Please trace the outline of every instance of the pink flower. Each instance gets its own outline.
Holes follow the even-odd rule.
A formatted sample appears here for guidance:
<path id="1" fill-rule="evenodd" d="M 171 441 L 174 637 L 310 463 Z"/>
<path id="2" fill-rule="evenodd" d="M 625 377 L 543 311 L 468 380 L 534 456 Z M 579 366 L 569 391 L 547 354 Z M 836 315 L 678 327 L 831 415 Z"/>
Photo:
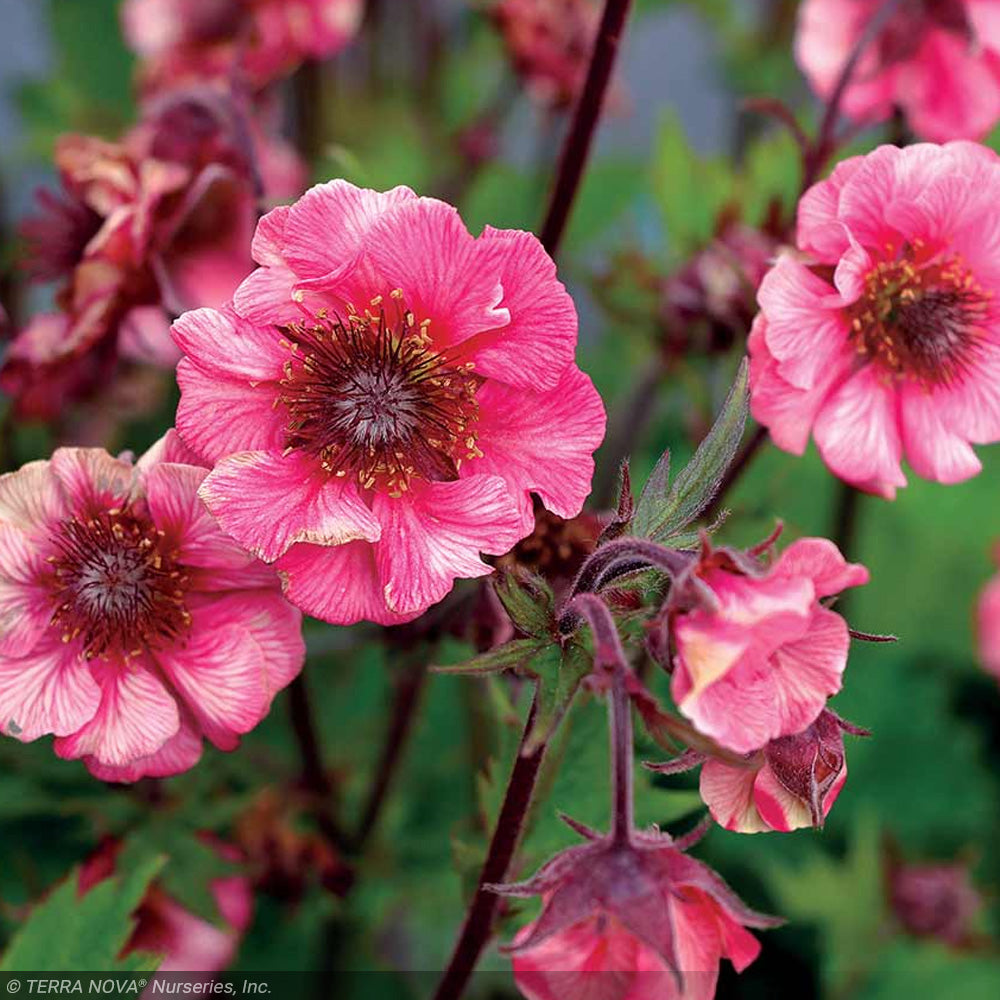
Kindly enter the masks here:
<path id="1" fill-rule="evenodd" d="M 752 412 L 782 449 L 801 455 L 811 432 L 828 467 L 845 481 L 891 499 L 906 482 L 900 464 L 903 454 L 919 476 L 951 484 L 976 475 L 981 466 L 970 444 L 1000 440 L 1000 266 L 1000 160 L 991 150 L 965 142 L 942 146 L 881 147 L 868 155 L 843 161 L 826 180 L 809 189 L 799 204 L 797 240 L 801 256 L 784 254 L 763 281 L 758 296 L 761 309 L 750 336 Z"/>
<path id="2" fill-rule="evenodd" d="M 600 6 L 592 0 L 499 0 L 490 13 L 502 37 L 515 70 L 540 103 L 555 108 L 565 108 L 573 104 L 583 87 L 600 20 Z"/>
<path id="3" fill-rule="evenodd" d="M 867 45 L 843 98 L 844 112 L 862 123 L 886 120 L 897 106 L 903 109 L 913 130 L 921 137 L 936 141 L 984 137 L 1000 119 L 1000 23 L 995 0 L 903 0 L 896 8 L 874 40 Z M 795 46 L 797 61 L 816 93 L 825 100 L 831 96 L 843 68 L 873 16 L 883 4 L 883 0 L 807 0 L 801 7 Z"/>
<path id="4" fill-rule="evenodd" d="M 1000 681 L 1000 575 L 997 575 L 984 589 L 979 599 L 977 616 L 980 658 L 986 669 Z"/>
<path id="5" fill-rule="evenodd" d="M 672 614 L 672 633 L 675 651 L 671 693 L 681 712 L 704 734 L 735 753 L 751 753 L 780 738 L 801 733 L 821 714 L 828 697 L 840 690 L 850 639 L 846 622 L 819 600 L 868 581 L 868 572 L 862 565 L 846 563 L 834 544 L 824 539 L 806 538 L 792 543 L 768 570 L 743 557 L 737 560 L 724 550 L 705 550 L 694 570 L 700 596 L 690 609 Z"/>
<path id="6" fill-rule="evenodd" d="M 759 955 L 760 943 L 745 928 L 768 928 L 782 922 L 749 910 L 713 870 L 684 854 L 665 834 L 635 834 L 625 843 L 581 829 L 591 842 L 564 850 L 524 883 L 493 888 L 507 896 L 543 896 L 544 906 L 539 918 L 518 932 L 511 947 L 516 984 L 528 1000 L 682 1000 L 712 1000 L 721 960 L 726 957 L 741 972 Z"/>
<path id="7" fill-rule="evenodd" d="M 577 515 L 590 488 L 593 452 L 603 437 L 605 418 L 599 395 L 574 362 L 576 313 L 551 260 L 532 234 L 488 229 L 474 240 L 453 208 L 400 187 L 381 194 L 336 181 L 314 188 L 293 207 L 276 209 L 260 221 L 253 255 L 262 266 L 240 285 L 231 308 L 190 312 L 174 324 L 174 337 L 185 355 L 177 370 L 182 394 L 176 426 L 189 445 L 216 466 L 199 493 L 223 528 L 251 552 L 278 567 L 289 598 L 309 614 L 340 624 L 366 619 L 391 624 L 413 619 L 450 590 L 456 578 L 489 574 L 478 553 L 501 554 L 534 529 L 531 492 L 563 518 Z"/>
<path id="8" fill-rule="evenodd" d="M 348 43 L 359 29 L 364 8 L 363 0 L 126 0 L 121 11 L 126 40 L 143 61 L 141 79 L 147 90 L 216 78 L 244 81 L 259 89 L 294 70 L 303 60 L 329 57 Z"/>
<path id="9" fill-rule="evenodd" d="M 150 888 L 134 915 L 135 927 L 123 951 L 123 956 L 139 951 L 163 957 L 157 972 L 217 973 L 226 970 L 234 960 L 243 937 L 251 924 L 253 913 L 253 895 L 250 880 L 241 874 L 213 879 L 208 886 L 221 918 L 221 925 L 204 919 L 186 909 L 156 884 Z M 108 840 L 81 867 L 78 885 L 81 896 L 114 875 L 121 846 L 120 841 Z M 215 845 L 219 854 L 229 861 L 241 861 L 240 853 L 229 845 Z"/>
<path id="10" fill-rule="evenodd" d="M 169 334 L 170 318 L 187 308 L 223 304 L 252 267 L 249 248 L 257 218 L 260 153 L 271 146 L 237 106 L 211 91 L 178 92 L 148 107 L 142 121 L 117 144 L 85 136 L 63 136 L 54 155 L 63 182 L 61 195 L 39 194 L 39 214 L 23 225 L 28 251 L 27 267 L 37 279 L 64 281 L 55 298 L 60 312 L 38 315 L 17 337 L 0 371 L 0 386 L 18 399 L 20 413 L 51 420 L 70 398 L 82 398 L 105 386 L 120 360 L 173 368 L 179 356 Z M 269 180 L 285 183 L 291 176 L 279 150 L 266 159 Z"/>
<path id="11" fill-rule="evenodd" d="M 273 696 L 297 675 L 304 659 L 299 613 L 281 598 L 274 574 L 240 550 L 217 526 L 196 496 L 205 474 L 172 431 L 135 465 L 96 449 L 60 448 L 49 461 L 37 461 L 0 478 L 0 731 L 26 742 L 52 732 L 59 757 L 83 760 L 93 774 L 105 780 L 123 782 L 184 772 L 199 760 L 203 735 L 222 750 L 229 750 L 268 713 Z"/>
<path id="12" fill-rule="evenodd" d="M 806 827 L 821 827 L 846 781 L 847 771 L 843 742 L 843 730 L 864 736 L 864 731 L 850 725 L 825 708 L 813 723 L 800 733 L 775 739 L 754 754 L 745 767 L 735 766 L 718 759 L 706 759 L 701 771 L 700 793 L 716 822 L 727 829 L 745 834 L 773 830 L 785 832 Z"/>

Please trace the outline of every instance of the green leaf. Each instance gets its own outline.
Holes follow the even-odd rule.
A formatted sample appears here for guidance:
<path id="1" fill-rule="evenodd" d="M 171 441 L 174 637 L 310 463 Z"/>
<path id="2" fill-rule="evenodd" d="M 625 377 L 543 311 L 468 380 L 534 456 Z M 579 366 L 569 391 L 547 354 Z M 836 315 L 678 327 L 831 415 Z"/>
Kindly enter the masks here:
<path id="1" fill-rule="evenodd" d="M 494 649 L 458 664 L 441 666 L 435 665 L 430 668 L 431 672 L 443 674 L 486 675 L 524 667 L 550 643 L 534 638 L 529 639 L 516 639 Z"/>
<path id="2" fill-rule="evenodd" d="M 531 732 L 525 742 L 524 753 L 530 754 L 551 737 L 568 710 L 582 681 L 592 670 L 591 654 L 577 642 L 571 642 L 564 650 L 552 643 L 544 655 L 535 660 L 532 666 L 538 676 L 538 700 L 535 718 Z"/>
<path id="3" fill-rule="evenodd" d="M 744 359 L 716 421 L 690 461 L 677 477 L 669 491 L 664 495 L 670 459 L 661 457 L 640 497 L 634 520 L 636 533 L 662 543 L 672 540 L 706 508 L 716 493 L 723 477 L 734 457 L 742 437 L 748 412 L 748 364 Z"/>
<path id="4" fill-rule="evenodd" d="M 38 971 L 77 972 L 94 970 L 109 971 L 136 971 L 136 959 L 121 962 L 118 957 L 134 929 L 134 913 L 166 860 L 161 856 L 154 856 L 136 864 L 127 873 L 107 879 L 94 887 L 81 898 L 78 893 L 78 868 L 33 910 L 27 921 L 15 936 L 0 962 L 0 972 Z"/>

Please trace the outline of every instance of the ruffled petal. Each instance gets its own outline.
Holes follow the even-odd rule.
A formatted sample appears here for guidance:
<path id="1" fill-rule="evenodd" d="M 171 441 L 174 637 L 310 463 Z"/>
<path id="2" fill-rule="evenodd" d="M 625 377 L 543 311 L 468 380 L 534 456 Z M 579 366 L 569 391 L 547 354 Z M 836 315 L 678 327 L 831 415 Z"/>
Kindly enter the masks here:
<path id="1" fill-rule="evenodd" d="M 51 467 L 66 497 L 66 506 L 76 514 L 93 510 L 102 511 L 127 504 L 135 495 L 137 483 L 135 469 L 130 463 L 111 457 L 104 449 L 65 447 L 56 450 L 52 455 Z"/>
<path id="2" fill-rule="evenodd" d="M 871 576 L 863 565 L 847 562 L 835 544 L 828 539 L 807 537 L 796 540 L 783 551 L 768 576 L 805 577 L 813 581 L 816 597 L 821 598 L 837 594 L 850 587 L 866 584 Z"/>
<path id="3" fill-rule="evenodd" d="M 357 539 L 375 541 L 381 536 L 379 522 L 360 497 L 352 480 L 330 476 L 320 469 L 316 460 L 297 452 L 284 456 L 274 452 L 255 451 L 235 454 L 218 463 L 201 487 L 199 494 L 223 529 L 259 558 L 272 562 L 298 541 L 334 546 Z"/>
<path id="4" fill-rule="evenodd" d="M 119 326 L 117 348 L 120 356 L 127 359 L 168 369 L 175 366 L 181 355 L 170 334 L 170 320 L 161 305 L 135 307 L 126 314 Z"/>
<path id="5" fill-rule="evenodd" d="M 142 455 L 136 462 L 136 468 L 140 473 L 145 474 L 154 466 L 161 463 L 169 463 L 205 467 L 202 459 L 197 453 L 187 446 L 175 429 L 171 428 Z"/>
<path id="6" fill-rule="evenodd" d="M 291 323 L 303 319 L 303 310 L 294 297 L 297 277 L 291 269 L 283 265 L 276 264 L 259 268 L 250 274 L 236 289 L 233 300 L 233 308 L 244 320 L 255 325 L 269 327 Z"/>
<path id="7" fill-rule="evenodd" d="M 529 534 L 534 522 L 530 492 L 536 492 L 547 508 L 562 517 L 570 518 L 578 515 L 591 489 L 594 466 L 593 453 L 603 440 L 606 422 L 604 406 L 590 379 L 574 365 L 568 368 L 552 391 L 538 392 L 487 381 L 475 396 L 479 407 L 479 445 L 485 456 L 469 465 L 476 472 L 502 476 L 520 506 L 522 529 Z"/>
<path id="8" fill-rule="evenodd" d="M 927 479 L 948 484 L 961 482 L 978 474 L 983 467 L 967 440 L 947 427 L 942 420 L 939 406 L 933 394 L 921 386 L 910 382 L 901 387 L 900 397 L 902 440 L 907 460 L 917 474 Z"/>
<path id="9" fill-rule="evenodd" d="M 203 308 L 187 312 L 173 323 L 172 335 L 177 345 L 196 367 L 213 376 L 253 383 L 278 380 L 283 377 L 282 366 L 290 356 L 287 348 L 281 346 L 281 334 L 274 327 L 250 322 L 232 311 Z"/>
<path id="10" fill-rule="evenodd" d="M 33 461 L 12 472 L 0 476 L 0 522 L 6 522 L 20 529 L 30 537 L 50 537 L 52 526 L 68 513 L 67 499 L 49 461 Z"/>
<path id="11" fill-rule="evenodd" d="M 285 231 L 291 210 L 289 206 L 281 205 L 263 215 L 258 222 L 251 244 L 251 256 L 260 265 L 265 266 L 284 265 L 283 249 L 285 241 Z"/>
<path id="12" fill-rule="evenodd" d="M 0 523 L 0 657 L 23 657 L 32 652 L 49 626 L 54 606 L 40 578 L 47 568 L 44 556 L 19 529 L 8 523 Z"/>
<path id="13" fill-rule="evenodd" d="M 173 776 L 191 769 L 198 763 L 202 754 L 202 738 L 189 716 L 182 710 L 180 729 L 157 751 L 150 755 L 120 766 L 102 764 L 94 758 L 85 758 L 84 762 L 90 773 L 100 780 L 117 783 L 131 783 L 146 777 L 160 778 Z"/>
<path id="14" fill-rule="evenodd" d="M 907 484 L 900 466 L 902 450 L 896 392 L 885 376 L 873 365 L 866 365 L 832 391 L 819 411 L 814 427 L 814 437 L 823 459 L 831 470 L 842 479 L 862 489 L 893 499 L 897 488 Z"/>
<path id="15" fill-rule="evenodd" d="M 838 163 L 829 177 L 808 189 L 799 202 L 797 212 L 797 245 L 801 251 L 810 255 L 821 263 L 835 263 L 850 247 L 848 232 L 840 221 L 838 215 L 840 196 L 843 187 L 863 162 L 863 156 L 854 156 Z"/>
<path id="16" fill-rule="evenodd" d="M 413 489 L 399 499 L 380 494 L 375 497 L 374 510 L 382 527 L 382 537 L 376 549 L 376 561 L 387 607 L 392 611 L 403 615 L 425 609 L 443 598 L 457 579 L 487 575 L 493 570 L 481 561 L 479 553 L 501 554 L 509 550 L 524 534 L 520 511 L 500 476 L 474 475 L 457 481 L 414 484 Z"/>
<path id="17" fill-rule="evenodd" d="M 770 828 L 760 817 L 753 800 L 754 784 L 759 768 L 752 765 L 744 768 L 731 766 L 710 758 L 703 764 L 700 777 L 699 791 L 714 820 L 726 829 L 743 833 L 765 832 Z"/>

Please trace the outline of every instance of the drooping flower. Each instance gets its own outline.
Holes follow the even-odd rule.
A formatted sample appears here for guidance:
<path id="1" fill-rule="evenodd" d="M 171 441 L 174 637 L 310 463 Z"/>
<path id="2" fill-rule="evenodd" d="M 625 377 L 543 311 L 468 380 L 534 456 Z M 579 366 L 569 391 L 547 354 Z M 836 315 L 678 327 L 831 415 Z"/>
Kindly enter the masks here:
<path id="1" fill-rule="evenodd" d="M 516 72 L 539 103 L 557 109 L 572 106 L 583 87 L 600 19 L 600 6 L 592 0 L 499 0 L 489 11 L 502 37 L 509 57 Z"/>
<path id="2" fill-rule="evenodd" d="M 981 662 L 990 673 L 1000 680 L 1000 575 L 997 575 L 983 590 L 978 602 L 977 615 L 979 649 Z"/>
<path id="3" fill-rule="evenodd" d="M 366 619 L 390 624 L 413 619 L 448 592 L 456 578 L 489 574 L 478 553 L 501 554 L 533 530 L 532 491 L 559 516 L 575 517 L 590 489 L 593 451 L 603 438 L 605 415 L 599 396 L 574 361 L 576 313 L 551 260 L 532 234 L 490 229 L 473 239 L 452 207 L 401 188 L 382 194 L 336 181 L 314 188 L 293 207 L 276 209 L 260 221 L 253 254 L 262 266 L 240 285 L 231 308 L 190 312 L 174 324 L 174 337 L 185 355 L 177 369 L 182 395 L 176 426 L 189 445 L 216 466 L 199 493 L 226 532 L 281 572 L 289 599 L 309 613 L 337 624 Z"/>
<path id="4" fill-rule="evenodd" d="M 858 122 L 871 123 L 887 120 L 897 106 L 904 111 L 910 126 L 919 137 L 935 141 L 983 138 L 1000 119 L 1000 25 L 994 0 L 901 0 L 864 49 L 843 96 L 843 110 Z M 816 93 L 825 100 L 831 96 L 846 64 L 885 0 L 806 0 L 800 10 L 795 46 L 797 61 Z"/>
<path id="5" fill-rule="evenodd" d="M 542 914 L 518 933 L 510 947 L 517 986 L 529 1000 L 568 1000 L 579 997 L 607 1000 L 712 1000 L 721 959 L 726 956 L 740 972 L 756 959 L 761 945 L 745 928 L 769 928 L 782 922 L 749 909 L 713 870 L 685 854 L 666 834 L 633 832 L 626 842 L 578 828 L 591 842 L 564 850 L 524 883 L 493 887 L 507 896 L 543 896 Z"/>
<path id="6" fill-rule="evenodd" d="M 807 827 L 822 827 L 848 776 L 843 742 L 844 730 L 861 736 L 865 732 L 850 725 L 825 708 L 813 723 L 801 733 L 773 740 L 753 754 L 745 767 L 735 766 L 719 759 L 707 759 L 701 768 L 700 795 L 718 824 L 735 832 L 752 833 L 772 830 L 784 832 Z"/>
<path id="7" fill-rule="evenodd" d="M 881 147 L 868 155 L 843 161 L 828 178 L 809 190 L 798 205 L 798 255 L 784 254 L 763 281 L 759 293 L 760 310 L 750 338 L 752 411 L 780 448 L 801 455 L 811 433 L 826 464 L 840 479 L 891 499 L 906 480 L 900 465 L 903 455 L 918 475 L 944 483 L 956 483 L 977 474 L 981 467 L 971 445 L 1000 440 L 1000 270 L 997 265 L 1000 234 L 1000 158 L 987 148 L 968 143 Z"/>
<path id="8" fill-rule="evenodd" d="M 250 879 L 237 873 L 213 879 L 208 887 L 221 919 L 221 925 L 206 920 L 185 908 L 157 884 L 151 886 L 134 914 L 134 927 L 122 955 L 138 952 L 162 957 L 157 972 L 216 973 L 226 970 L 235 959 L 240 943 L 252 920 L 254 899 Z M 115 874 L 122 845 L 120 841 L 108 839 L 81 866 L 77 890 L 83 895 Z M 238 851 L 230 845 L 208 841 L 226 861 L 237 862 L 241 859 Z"/>
<path id="9" fill-rule="evenodd" d="M 149 90 L 220 78 L 260 88 L 293 71 L 303 60 L 327 58 L 351 41 L 360 25 L 364 8 L 363 0 L 126 0 L 122 8 L 122 22 L 126 40 L 143 61 L 140 76 L 143 87 Z"/>
<path id="10" fill-rule="evenodd" d="M 199 760 L 203 738 L 228 751 L 268 713 L 273 697 L 300 672 L 304 656 L 299 613 L 282 599 L 274 573 L 250 557 L 221 532 L 196 496 L 207 470 L 193 463 L 189 452 L 172 431 L 134 465 L 98 449 L 60 448 L 49 461 L 33 462 L 0 478 L 0 731 L 25 742 L 53 733 L 58 756 L 83 760 L 92 773 L 105 780 L 128 782 L 144 776 L 167 776 L 187 770 Z"/>
<path id="11" fill-rule="evenodd" d="M 844 618 L 823 605 L 820 600 L 868 581 L 868 572 L 862 565 L 847 563 L 834 544 L 824 539 L 804 538 L 792 543 L 768 569 L 751 559 L 707 546 L 691 569 L 693 585 L 684 589 L 696 596 L 689 607 L 673 611 L 670 618 L 674 647 L 672 695 L 680 711 L 704 734 L 739 755 L 760 750 L 772 741 L 802 733 L 817 720 L 828 698 L 840 690 L 851 638 Z"/>
<path id="12" fill-rule="evenodd" d="M 249 246 L 257 216 L 262 177 L 257 168 L 262 161 L 270 167 L 265 179 L 285 185 L 294 179 L 277 152 L 261 157 L 268 144 L 235 104 L 210 91 L 176 93 L 148 107 L 142 121 L 117 144 L 74 134 L 58 140 L 55 157 L 64 190 L 58 195 L 46 192 L 39 195 L 39 214 L 24 223 L 28 270 L 37 280 L 62 281 L 55 300 L 60 312 L 38 315 L 16 338 L 0 369 L 0 386 L 17 399 L 20 412 L 49 420 L 72 397 L 82 397 L 105 385 L 121 359 L 172 369 L 178 355 L 169 335 L 169 320 L 184 309 L 223 303 L 252 267 Z M 275 196 L 295 193 L 286 189 L 269 191 Z"/>

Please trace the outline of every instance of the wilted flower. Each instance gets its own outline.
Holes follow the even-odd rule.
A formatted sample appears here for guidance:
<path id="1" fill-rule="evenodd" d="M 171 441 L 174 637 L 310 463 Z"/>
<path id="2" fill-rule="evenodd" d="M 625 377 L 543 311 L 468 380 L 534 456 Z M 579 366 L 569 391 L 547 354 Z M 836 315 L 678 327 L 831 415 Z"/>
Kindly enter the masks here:
<path id="1" fill-rule="evenodd" d="M 493 888 L 507 896 L 543 896 L 542 914 L 518 934 L 510 948 L 517 985 L 530 1000 L 565 1000 L 583 996 L 597 1000 L 700 1000 L 713 998 L 721 958 L 727 957 L 740 972 L 757 957 L 761 945 L 745 928 L 769 928 L 782 922 L 749 909 L 713 870 L 683 853 L 665 834 L 633 832 L 627 842 L 581 830 L 593 840 L 587 844 L 569 848 L 544 865 L 534 877 L 523 883 Z"/>
<path id="2" fill-rule="evenodd" d="M 891 498 L 907 482 L 899 465 L 903 454 L 919 476 L 951 484 L 974 476 L 982 468 L 970 444 L 1000 440 L 1000 319 L 996 293 L 1000 288 L 995 235 L 1000 229 L 1000 160 L 991 150 L 967 142 L 944 145 L 883 146 L 868 155 L 847 160 L 805 194 L 799 205 L 798 246 L 804 257 L 785 254 L 765 278 L 758 293 L 761 310 L 750 337 L 752 411 L 779 447 L 801 455 L 812 432 L 824 461 L 836 475 L 860 488 Z"/>
<path id="3" fill-rule="evenodd" d="M 744 768 L 719 759 L 708 758 L 701 768 L 700 793 L 715 820 L 723 827 L 738 832 L 753 833 L 771 830 L 786 832 L 805 827 L 821 827 L 846 781 L 847 771 L 843 742 L 843 731 L 865 736 L 866 732 L 850 725 L 826 708 L 802 733 L 773 739 L 762 749 L 752 754 Z"/>
<path id="4" fill-rule="evenodd" d="M 188 444 L 216 465 L 200 493 L 222 527 L 248 549 L 279 568 L 290 599 L 308 613 L 338 624 L 367 619 L 389 624 L 413 619 L 447 593 L 456 578 L 488 574 L 479 552 L 502 554 L 534 528 L 531 491 L 559 516 L 575 517 L 589 491 L 593 467 L 591 454 L 603 438 L 605 415 L 599 396 L 574 361 L 576 311 L 541 244 L 529 233 L 488 229 L 474 240 L 452 207 L 401 188 L 382 194 L 336 181 L 316 187 L 290 208 L 278 208 L 262 219 L 253 244 L 260 267 L 237 290 L 232 308 L 189 312 L 174 325 L 174 337 L 186 356 L 177 368 L 182 394 L 176 425 Z"/>
<path id="5" fill-rule="evenodd" d="M 968 865 L 960 862 L 919 864 L 909 864 L 890 857 L 888 871 L 889 900 L 894 914 L 907 931 L 917 937 L 934 938 L 954 947 L 968 946 L 976 937 L 974 922 L 984 906 L 983 898 L 972 882 Z"/>
<path id="6" fill-rule="evenodd" d="M 273 697 L 300 671 L 304 656 L 299 613 L 280 597 L 276 575 L 242 551 L 219 529 L 196 496 L 207 470 L 192 464 L 190 454 L 172 432 L 135 464 L 97 449 L 61 448 L 47 461 L 34 462 L 0 478 L 0 731 L 26 742 L 54 733 L 56 754 L 67 759 L 82 758 L 93 775 L 118 782 L 176 774 L 193 766 L 201 755 L 202 736 L 228 751 L 268 713 Z"/>
<path id="7" fill-rule="evenodd" d="M 863 123 L 887 120 L 896 107 L 902 108 L 916 135 L 936 141 L 983 138 L 1000 119 L 1000 28 L 993 0 L 901 0 L 865 48 L 842 99 L 845 113 Z M 816 92 L 825 100 L 831 96 L 847 61 L 885 0 L 806 0 L 801 9 L 795 46 L 797 61 Z"/>
<path id="8" fill-rule="evenodd" d="M 61 312 L 37 316 L 17 337 L 3 363 L 0 385 L 17 399 L 22 412 L 49 419 L 71 398 L 105 385 L 119 358 L 166 367 L 175 365 L 178 354 L 169 336 L 169 320 L 185 308 L 222 304 L 253 265 L 248 250 L 256 220 L 261 181 L 257 166 L 265 144 L 234 104 L 209 91 L 178 93 L 150 107 L 142 121 L 117 144 L 76 134 L 61 138 L 55 156 L 64 189 L 58 196 L 44 191 L 39 197 L 39 214 L 24 224 L 28 269 L 37 280 L 64 280 L 56 299 Z M 274 153 L 268 178 L 284 183 L 291 177 L 276 170 Z"/>
<path id="9" fill-rule="evenodd" d="M 501 0 L 489 11 L 502 37 L 510 59 L 516 71 L 539 102 L 552 108 L 564 108 L 573 104 L 583 87 L 600 19 L 600 6 L 593 0 Z"/>
<path id="10" fill-rule="evenodd" d="M 690 606 L 671 612 L 672 636 L 676 652 L 673 662 L 672 695 L 680 711 L 704 734 L 734 753 L 751 753 L 780 738 L 801 733 L 819 717 L 828 697 L 839 691 L 851 637 L 843 618 L 819 602 L 823 599 L 868 581 L 868 572 L 862 565 L 847 563 L 834 544 L 824 539 L 806 537 L 791 544 L 769 569 L 762 568 L 755 560 L 706 546 L 682 590 L 691 595 Z"/>
<path id="11" fill-rule="evenodd" d="M 141 80 L 146 89 L 160 89 L 183 83 L 219 78 L 245 82 L 257 89 L 294 70 L 303 60 L 325 58 L 335 53 L 354 37 L 360 24 L 364 8 L 363 0 L 126 0 L 121 10 L 125 38 L 142 60 Z"/>
<path id="12" fill-rule="evenodd" d="M 1000 575 L 997 575 L 984 589 L 979 599 L 977 617 L 980 658 L 987 670 L 1000 680 Z"/>
<path id="13" fill-rule="evenodd" d="M 223 925 L 207 921 L 188 910 L 157 885 L 152 885 L 134 914 L 135 927 L 123 951 L 123 955 L 139 952 L 163 957 L 157 968 L 159 972 L 215 973 L 226 970 L 235 959 L 240 943 L 252 920 L 254 902 L 250 881 L 242 874 L 213 878 L 208 887 Z M 81 896 L 115 874 L 122 842 L 108 839 L 81 867 L 78 888 Z M 239 853 L 231 845 L 209 842 L 226 861 L 240 861 Z"/>

